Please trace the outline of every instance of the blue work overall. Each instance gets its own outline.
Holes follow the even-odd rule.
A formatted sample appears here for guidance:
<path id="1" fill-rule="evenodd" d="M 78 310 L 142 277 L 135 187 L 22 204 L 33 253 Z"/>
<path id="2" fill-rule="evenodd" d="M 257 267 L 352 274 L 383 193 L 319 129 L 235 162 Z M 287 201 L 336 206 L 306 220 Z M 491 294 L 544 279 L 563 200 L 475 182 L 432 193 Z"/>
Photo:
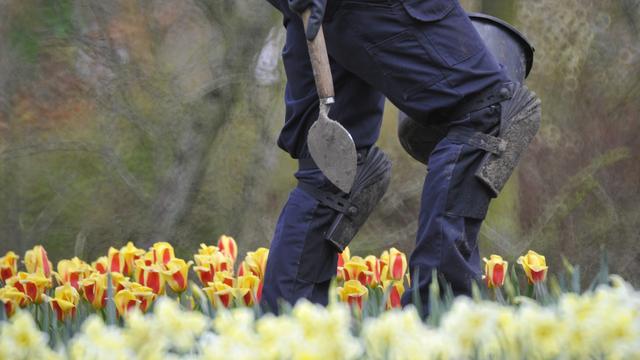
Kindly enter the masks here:
<path id="1" fill-rule="evenodd" d="M 329 0 L 323 26 L 336 93 L 336 102 L 331 108 L 330 117 L 340 122 L 351 134 L 358 149 L 366 149 L 374 145 L 379 136 L 385 97 L 416 121 L 444 121 L 449 129 L 467 129 L 489 133 L 495 131 L 499 122 L 500 107 L 495 105 L 465 114 L 456 114 L 456 109 L 476 94 L 509 81 L 501 67 L 487 49 L 457 0 Z M 444 138 L 431 153 L 423 189 L 415 249 L 410 256 L 409 267 L 411 275 L 419 271 L 419 282 L 414 281 L 403 297 L 403 304 L 411 301 L 413 291 L 419 291 L 424 302 L 423 314 L 428 310 L 428 289 L 433 268 L 452 286 L 454 294 L 470 294 L 472 280 L 479 278 L 480 264 L 477 237 L 492 196 L 489 190 L 473 176 L 485 152 L 450 138 Z M 323 237 L 336 213 L 300 188 L 294 188 L 279 218 L 270 248 L 263 293 L 263 304 L 276 312 L 280 299 L 293 303 L 302 297 L 326 305 L 330 280 L 336 273 L 337 252 Z M 285 93 L 286 119 L 277 144 L 295 159 L 309 158 L 305 135 L 318 116 L 318 98 L 308 54 L 304 30 L 299 16 L 290 11 L 286 0 L 268 0 L 282 12 L 287 35 L 282 57 L 287 78 Z M 317 168 L 302 167 L 295 175 L 298 180 L 326 190 L 330 183 Z"/>

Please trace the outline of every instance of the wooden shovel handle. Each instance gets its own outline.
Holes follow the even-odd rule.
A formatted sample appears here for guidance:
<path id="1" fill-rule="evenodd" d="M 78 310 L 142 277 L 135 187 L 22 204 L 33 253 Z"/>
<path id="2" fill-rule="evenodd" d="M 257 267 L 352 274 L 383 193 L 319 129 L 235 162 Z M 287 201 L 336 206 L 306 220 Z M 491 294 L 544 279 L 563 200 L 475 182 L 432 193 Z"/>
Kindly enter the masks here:
<path id="1" fill-rule="evenodd" d="M 329 62 L 323 30 L 321 26 L 316 37 L 311 41 L 307 41 L 308 49 L 314 76 L 318 94 L 320 99 L 334 98 L 334 92 L 333 81 Z M 308 26 L 308 22 L 311 12 L 309 8 L 302 13 L 302 19 L 304 24 L 305 32 Z"/>

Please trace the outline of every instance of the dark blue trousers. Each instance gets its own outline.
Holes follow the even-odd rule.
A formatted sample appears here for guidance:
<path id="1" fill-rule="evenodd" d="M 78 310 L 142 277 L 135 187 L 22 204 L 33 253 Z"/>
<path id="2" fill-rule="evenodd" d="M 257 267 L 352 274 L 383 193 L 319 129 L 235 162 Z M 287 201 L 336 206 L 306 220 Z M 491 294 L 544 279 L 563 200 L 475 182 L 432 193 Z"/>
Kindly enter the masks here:
<path id="1" fill-rule="evenodd" d="M 494 131 L 499 121 L 499 107 L 493 106 L 464 115 L 453 116 L 459 106 L 474 95 L 509 80 L 486 47 L 456 0 L 329 0 L 323 26 L 327 44 L 336 93 L 336 103 L 331 107 L 330 117 L 338 121 L 351 133 L 358 149 L 365 149 L 374 145 L 379 135 L 385 97 L 414 119 L 423 122 L 440 121 L 450 128 L 467 128 L 488 133 Z M 410 272 L 419 274 L 419 281 L 412 284 L 402 300 L 409 302 L 412 291 L 420 291 L 423 300 L 427 299 L 432 270 L 436 269 L 452 286 L 456 294 L 470 294 L 470 280 L 478 278 L 480 269 L 477 236 L 491 197 L 490 192 L 472 175 L 485 152 L 445 137 L 432 152 L 424 185 L 415 250 L 410 256 Z M 336 272 L 337 253 L 323 237 L 335 213 L 298 187 L 291 192 L 278 221 L 270 249 L 263 293 L 264 305 L 275 311 L 281 299 L 291 303 L 303 297 L 319 303 L 326 303 L 329 282 Z M 268 0 L 282 12 L 287 35 L 282 55 L 288 82 L 285 91 L 286 119 L 277 144 L 295 159 L 309 158 L 305 134 L 318 115 L 318 101 L 301 20 L 287 8 L 287 0 Z M 295 175 L 298 180 L 325 189 L 331 189 L 331 185 L 318 169 L 301 169 Z"/>

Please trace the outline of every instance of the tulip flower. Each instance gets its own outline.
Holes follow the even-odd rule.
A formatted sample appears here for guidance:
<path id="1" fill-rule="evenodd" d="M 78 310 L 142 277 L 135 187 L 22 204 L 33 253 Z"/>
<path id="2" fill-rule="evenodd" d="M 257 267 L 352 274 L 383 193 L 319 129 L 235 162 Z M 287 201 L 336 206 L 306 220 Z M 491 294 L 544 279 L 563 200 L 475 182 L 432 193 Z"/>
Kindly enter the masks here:
<path id="1" fill-rule="evenodd" d="M 381 263 L 379 259 L 372 255 L 368 255 L 364 260 L 367 267 L 368 273 L 366 280 L 366 284 L 373 287 L 378 286 L 381 282 Z"/>
<path id="2" fill-rule="evenodd" d="M 106 306 L 107 294 L 107 275 L 98 273 L 94 273 L 80 282 L 80 287 L 82 291 L 84 298 L 92 305 L 94 309 L 98 310 L 102 309 Z"/>
<path id="3" fill-rule="evenodd" d="M 350 251 L 347 245 L 343 251 L 343 252 L 338 254 L 337 265 L 337 279 L 340 280 L 344 280 L 342 276 L 342 269 L 344 265 L 350 258 Z"/>
<path id="4" fill-rule="evenodd" d="M 256 276 L 261 279 L 264 279 L 264 275 L 266 270 L 266 266 L 269 252 L 268 248 L 260 247 L 256 251 L 248 252 L 245 258 L 244 263 L 248 271 L 252 274 Z M 245 272 L 241 275 L 247 275 Z"/>
<path id="5" fill-rule="evenodd" d="M 31 273 L 41 273 L 44 277 L 49 278 L 51 277 L 52 265 L 48 259 L 47 254 L 43 246 L 37 245 L 33 249 L 29 250 L 25 253 L 25 257 L 24 261 L 27 271 Z"/>
<path id="6" fill-rule="evenodd" d="M 383 288 L 386 293 L 388 293 L 388 296 L 386 304 L 387 309 L 396 308 L 401 308 L 401 298 L 405 290 L 404 286 L 403 281 L 389 280 L 383 281 Z"/>
<path id="7" fill-rule="evenodd" d="M 175 257 L 174 252 L 172 245 L 167 242 L 155 242 L 151 250 L 153 255 L 153 262 L 156 264 L 165 264 Z"/>
<path id="8" fill-rule="evenodd" d="M 382 274 L 381 276 L 383 280 L 402 280 L 406 272 L 407 268 L 407 262 L 406 255 L 395 248 L 391 248 L 388 252 L 385 250 L 380 258 L 382 265 Z"/>
<path id="9" fill-rule="evenodd" d="M 224 283 L 218 282 L 213 282 L 206 287 L 202 289 L 205 293 L 209 299 L 211 303 L 216 306 L 230 307 L 231 303 L 234 298 L 234 288 Z"/>
<path id="10" fill-rule="evenodd" d="M 152 290 L 151 288 L 142 285 L 137 283 L 131 283 L 127 289 L 134 295 L 139 302 L 139 308 L 142 312 L 146 312 L 151 304 L 157 296 Z"/>
<path id="11" fill-rule="evenodd" d="M 367 299 L 368 292 L 367 288 L 360 282 L 356 280 L 346 280 L 343 287 L 336 288 L 342 302 L 346 302 L 351 305 L 357 305 L 358 309 L 362 309 L 363 299 Z"/>
<path id="12" fill-rule="evenodd" d="M 503 286 L 508 267 L 508 262 L 504 261 L 502 257 L 498 255 L 490 255 L 490 259 L 482 258 L 485 263 L 485 271 L 484 278 L 489 288 L 498 288 Z"/>
<path id="13" fill-rule="evenodd" d="M 103 256 L 101 257 L 100 257 L 95 261 L 91 264 L 92 268 L 97 272 L 101 274 L 106 274 L 109 268 L 109 262 L 107 257 Z"/>
<path id="14" fill-rule="evenodd" d="M 216 252 L 210 255 L 198 254 L 194 255 L 194 259 L 197 266 L 194 267 L 194 270 L 198 276 L 202 284 L 205 285 L 214 280 L 215 273 L 219 271 L 231 271 L 233 268 L 233 263 L 229 257 L 221 252 Z"/>
<path id="15" fill-rule="evenodd" d="M 344 265 L 342 271 L 342 275 L 343 279 L 347 282 L 351 280 L 356 280 L 365 286 L 367 283 L 367 277 L 371 275 L 365 262 L 362 258 L 358 256 L 354 256 L 348 261 Z"/>
<path id="16" fill-rule="evenodd" d="M 219 237 L 217 245 L 220 251 L 224 253 L 231 258 L 231 259 L 234 264 L 237 257 L 237 245 L 234 239 L 231 237 L 224 234 Z"/>
<path id="17" fill-rule="evenodd" d="M 136 248 L 132 242 L 128 242 L 126 246 L 125 246 L 120 249 L 120 253 L 123 261 L 122 265 L 122 269 L 121 273 L 127 276 L 131 276 L 135 265 L 135 261 L 145 255 L 145 251 L 142 249 Z"/>
<path id="18" fill-rule="evenodd" d="M 115 305 L 119 316 L 123 316 L 127 313 L 134 308 L 139 307 L 141 302 L 137 298 L 132 292 L 126 289 L 124 289 L 119 291 L 115 294 L 114 299 Z"/>
<path id="19" fill-rule="evenodd" d="M 0 289 L 0 302 L 2 302 L 4 306 L 4 310 L 8 317 L 12 316 L 15 312 L 18 307 L 25 307 L 29 302 L 29 298 L 22 292 L 16 288 L 12 286 L 6 286 Z"/>
<path id="20" fill-rule="evenodd" d="M 192 261 L 186 262 L 182 259 L 174 258 L 164 265 L 166 269 L 162 273 L 166 282 L 174 292 L 181 293 L 186 290 L 187 284 L 187 280 L 188 272 L 190 267 L 193 263 Z"/>
<path id="21" fill-rule="evenodd" d="M 52 309 L 56 314 L 59 321 L 64 321 L 64 320 L 75 316 L 76 308 L 80 298 L 78 291 L 68 283 L 55 288 L 55 298 L 47 298 Z"/>
<path id="22" fill-rule="evenodd" d="M 206 245 L 201 243 L 200 245 L 200 249 L 198 250 L 198 254 L 201 255 L 212 255 L 220 251 L 220 249 L 216 246 L 210 245 Z"/>
<path id="23" fill-rule="evenodd" d="M 123 261 L 119 250 L 112 247 L 110 247 L 108 253 L 108 268 L 110 272 L 122 272 L 122 263 Z"/>
<path id="24" fill-rule="evenodd" d="M 76 256 L 70 260 L 62 260 L 58 262 L 57 268 L 58 272 L 54 273 L 59 284 L 61 285 L 69 283 L 73 287 L 78 290 L 80 286 L 79 282 L 87 276 L 92 272 L 91 266 L 87 264 L 78 258 Z"/>
<path id="25" fill-rule="evenodd" d="M 46 289 L 50 288 L 52 286 L 51 281 L 41 273 L 31 273 L 19 272 L 17 275 L 7 280 L 7 285 L 14 287 L 25 294 L 31 302 L 38 304 L 42 302 L 43 300 L 42 296 Z"/>
<path id="26" fill-rule="evenodd" d="M 529 250 L 527 254 L 519 257 L 517 263 L 521 265 L 523 268 L 530 284 L 534 284 L 539 282 L 544 281 L 548 268 L 546 265 L 545 257 L 535 252 L 536 251 Z"/>
<path id="27" fill-rule="evenodd" d="M 230 271 L 220 271 L 215 273 L 214 277 L 214 281 L 221 282 L 233 287 L 235 283 L 235 279 L 233 275 Z"/>
<path id="28" fill-rule="evenodd" d="M 236 298 L 242 299 L 243 303 L 247 306 L 251 306 L 256 303 L 260 301 L 262 293 L 262 282 L 260 278 L 252 274 L 248 274 L 243 276 L 238 277 L 236 284 Z"/>
<path id="29" fill-rule="evenodd" d="M 142 270 L 142 279 L 141 284 L 152 289 L 155 294 L 160 295 L 164 294 L 164 287 L 165 283 L 163 274 L 164 270 L 160 265 L 154 264 L 153 265 L 144 267 Z"/>
<path id="30" fill-rule="evenodd" d="M 0 258 L 0 280 L 5 281 L 10 278 L 17 274 L 17 260 L 20 258 L 14 252 L 10 251 Z"/>

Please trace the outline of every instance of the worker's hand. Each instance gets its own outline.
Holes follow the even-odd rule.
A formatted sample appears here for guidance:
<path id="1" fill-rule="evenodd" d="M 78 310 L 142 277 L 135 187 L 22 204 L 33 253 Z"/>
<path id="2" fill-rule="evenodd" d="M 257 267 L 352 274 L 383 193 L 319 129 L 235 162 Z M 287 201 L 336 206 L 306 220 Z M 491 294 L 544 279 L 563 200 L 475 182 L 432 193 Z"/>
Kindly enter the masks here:
<path id="1" fill-rule="evenodd" d="M 326 4 L 326 0 L 288 0 L 290 8 L 295 12 L 301 15 L 306 9 L 310 8 L 311 12 L 306 31 L 306 36 L 309 41 L 313 40 L 316 36 L 322 24 L 323 19 L 325 11 Z"/>

